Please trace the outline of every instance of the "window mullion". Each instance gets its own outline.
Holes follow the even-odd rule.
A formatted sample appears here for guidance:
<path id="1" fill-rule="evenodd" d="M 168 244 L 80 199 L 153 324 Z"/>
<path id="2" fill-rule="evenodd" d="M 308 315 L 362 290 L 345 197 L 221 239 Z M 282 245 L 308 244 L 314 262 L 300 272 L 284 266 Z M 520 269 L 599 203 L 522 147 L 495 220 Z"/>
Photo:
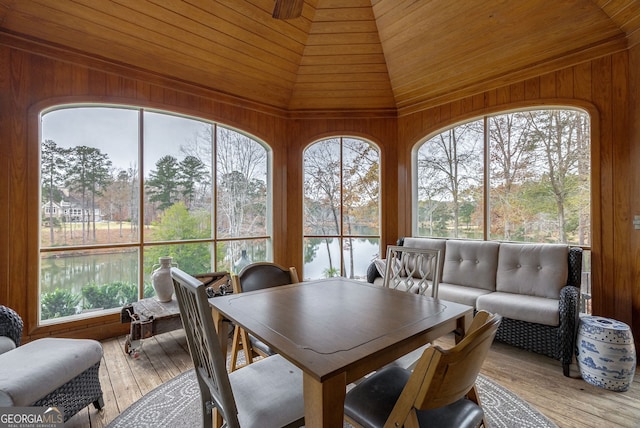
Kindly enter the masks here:
<path id="1" fill-rule="evenodd" d="M 483 161 L 484 165 L 484 169 L 483 173 L 484 177 L 483 196 L 483 201 L 485 209 L 483 215 L 483 239 L 488 240 L 490 236 L 489 231 L 491 226 L 490 213 L 490 176 L 489 172 L 490 154 L 490 141 L 489 124 L 488 115 L 483 117 L 484 154 Z"/>

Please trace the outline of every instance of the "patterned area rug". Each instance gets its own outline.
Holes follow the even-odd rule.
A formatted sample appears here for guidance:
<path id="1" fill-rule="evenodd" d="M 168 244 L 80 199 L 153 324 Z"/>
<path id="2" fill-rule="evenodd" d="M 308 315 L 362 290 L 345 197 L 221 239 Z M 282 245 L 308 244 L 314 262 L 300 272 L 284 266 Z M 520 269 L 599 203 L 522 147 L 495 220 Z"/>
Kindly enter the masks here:
<path id="1" fill-rule="evenodd" d="M 110 423 L 108 428 L 163 428 L 194 427 L 201 426 L 201 414 L 198 383 L 192 369 L 167 382 L 147 394 L 127 409 Z M 513 393 L 485 377 L 481 376 L 477 378 L 477 384 L 488 422 L 492 428 L 558 428 L 555 424 Z M 345 427 L 351 426 L 345 423 Z"/>

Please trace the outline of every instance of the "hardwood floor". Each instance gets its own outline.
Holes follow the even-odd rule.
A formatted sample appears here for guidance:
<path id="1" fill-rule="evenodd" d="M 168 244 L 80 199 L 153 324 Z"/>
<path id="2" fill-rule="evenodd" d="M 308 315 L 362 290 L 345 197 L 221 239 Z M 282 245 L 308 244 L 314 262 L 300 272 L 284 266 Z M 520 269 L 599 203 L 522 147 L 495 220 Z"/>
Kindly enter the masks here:
<path id="1" fill-rule="evenodd" d="M 481 372 L 520 396 L 563 428 L 568 427 L 582 428 L 589 427 L 640 427 L 640 370 L 637 370 L 632 387 L 627 392 L 617 393 L 595 387 L 578 378 L 563 377 L 561 366 L 558 361 L 495 342 Z M 105 409 L 98 413 L 91 405 L 68 421 L 65 427 L 104 427 L 123 410 L 155 387 L 192 367 L 185 336 L 183 330 L 159 335 L 145 340 L 139 359 L 133 359 L 124 352 L 124 336 L 103 341 L 104 354 L 100 374 L 104 395 Z M 436 343 L 447 348 L 453 344 L 452 338 L 446 337 Z"/>

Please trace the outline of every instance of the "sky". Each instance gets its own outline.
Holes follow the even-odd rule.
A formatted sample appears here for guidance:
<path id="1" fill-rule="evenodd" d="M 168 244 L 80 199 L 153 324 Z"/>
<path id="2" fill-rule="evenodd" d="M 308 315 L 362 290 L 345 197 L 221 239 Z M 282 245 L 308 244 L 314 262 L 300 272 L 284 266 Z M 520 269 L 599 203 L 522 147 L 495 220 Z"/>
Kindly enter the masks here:
<path id="1" fill-rule="evenodd" d="M 41 140 L 53 140 L 58 146 L 66 148 L 84 145 L 97 148 L 108 155 L 114 167 L 125 169 L 138 164 L 138 120 L 139 110 L 133 109 L 94 107 L 68 108 L 51 111 L 42 116 Z M 170 115 L 155 113 L 146 111 L 145 116 L 145 177 L 148 171 L 155 168 L 157 160 L 166 155 L 172 155 L 179 159 L 185 157 L 180 151 L 180 146 L 195 139 L 199 129 L 203 127 L 203 122 Z"/>

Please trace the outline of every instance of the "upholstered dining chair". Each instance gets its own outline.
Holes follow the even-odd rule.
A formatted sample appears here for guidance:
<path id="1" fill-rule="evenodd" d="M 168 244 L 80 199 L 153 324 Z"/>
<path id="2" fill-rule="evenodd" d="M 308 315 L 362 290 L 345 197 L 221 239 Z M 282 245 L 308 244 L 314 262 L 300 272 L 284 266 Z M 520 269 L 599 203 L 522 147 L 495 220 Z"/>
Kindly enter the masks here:
<path id="1" fill-rule="evenodd" d="M 368 428 L 391 427 L 402 427 L 475 428 L 483 425 L 487 427 L 475 384 L 478 374 L 491 346 L 502 317 L 496 314 L 492 315 L 482 310 L 475 316 L 467 335 L 453 348 L 446 350 L 436 346 L 427 347 L 413 372 L 396 366 L 390 366 L 375 373 L 348 392 L 345 401 L 345 418 L 355 426 Z"/>
<path id="2" fill-rule="evenodd" d="M 171 273 L 189 348 L 200 390 L 204 428 L 223 426 L 231 428 L 264 426 L 273 427 L 299 427 L 304 425 L 304 406 L 302 386 L 302 372 L 279 355 L 273 355 L 232 373 L 227 372 L 226 357 L 222 352 L 218 335 L 215 328 L 204 284 L 192 276 L 177 268 L 172 268 Z"/>
<path id="3" fill-rule="evenodd" d="M 415 248 L 400 246 L 393 246 L 389 245 L 387 249 L 385 268 L 383 279 L 383 286 L 433 297 L 437 297 L 440 278 L 440 251 L 431 249 Z"/>
<path id="4" fill-rule="evenodd" d="M 231 280 L 234 294 L 237 293 L 253 291 L 289 284 L 298 283 L 298 275 L 295 267 L 285 268 L 275 263 L 269 262 L 257 262 L 246 266 L 236 275 L 232 275 Z M 237 325 L 234 330 L 231 352 L 230 370 L 233 371 L 239 368 L 238 364 L 238 355 L 240 348 L 243 348 L 246 364 L 251 364 L 256 356 L 265 357 L 273 354 L 273 351 L 265 344 L 253 336 L 248 334 L 245 330 Z"/>

